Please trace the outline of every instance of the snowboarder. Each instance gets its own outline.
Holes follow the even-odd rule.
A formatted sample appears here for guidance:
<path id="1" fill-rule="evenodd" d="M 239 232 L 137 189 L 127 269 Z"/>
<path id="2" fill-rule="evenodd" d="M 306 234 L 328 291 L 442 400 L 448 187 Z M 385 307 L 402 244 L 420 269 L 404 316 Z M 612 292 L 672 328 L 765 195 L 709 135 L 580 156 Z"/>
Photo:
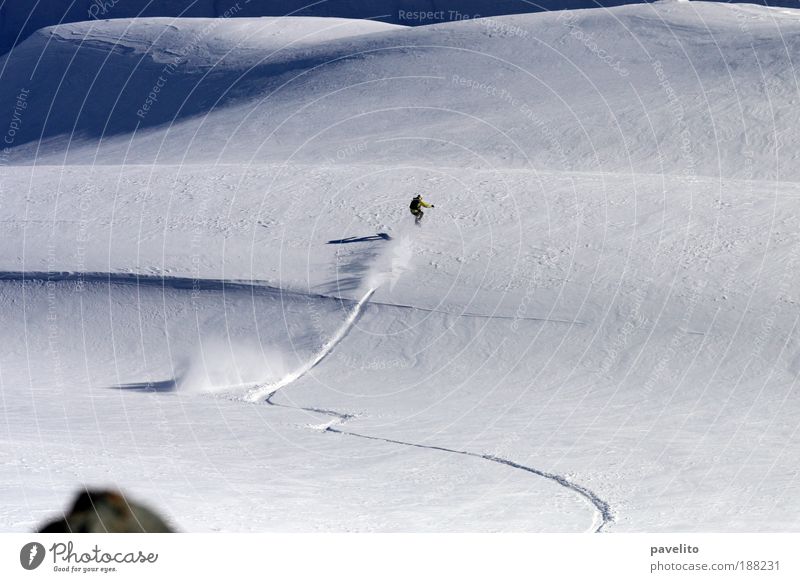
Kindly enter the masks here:
<path id="1" fill-rule="evenodd" d="M 417 194 L 412 200 L 410 204 L 410 210 L 411 214 L 415 216 L 415 223 L 417 226 L 421 226 L 421 220 L 424 215 L 422 208 L 434 208 L 435 205 L 426 203 L 422 198 L 421 194 Z"/>

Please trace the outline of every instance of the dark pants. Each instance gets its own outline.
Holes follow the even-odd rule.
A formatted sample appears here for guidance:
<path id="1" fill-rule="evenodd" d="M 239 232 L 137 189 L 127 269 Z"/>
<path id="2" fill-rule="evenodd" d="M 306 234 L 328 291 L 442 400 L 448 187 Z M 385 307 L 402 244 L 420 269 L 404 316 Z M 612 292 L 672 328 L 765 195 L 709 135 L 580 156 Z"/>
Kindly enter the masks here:
<path id="1" fill-rule="evenodd" d="M 417 209 L 412 209 L 411 212 L 415 217 L 415 222 L 420 222 L 420 221 L 424 215 L 423 211 L 419 208 Z"/>

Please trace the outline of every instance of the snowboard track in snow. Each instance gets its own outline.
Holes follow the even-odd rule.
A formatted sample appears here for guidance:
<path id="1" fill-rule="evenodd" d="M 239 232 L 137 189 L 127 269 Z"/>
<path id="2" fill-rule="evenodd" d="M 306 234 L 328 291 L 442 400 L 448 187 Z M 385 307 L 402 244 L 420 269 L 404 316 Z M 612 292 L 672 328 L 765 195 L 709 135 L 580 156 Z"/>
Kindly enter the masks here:
<path id="1" fill-rule="evenodd" d="M 251 390 L 245 398 L 249 401 L 258 401 L 265 397 L 264 402 L 268 405 L 329 415 L 335 420 L 323 427 L 325 432 L 333 433 L 409 447 L 426 449 L 472 457 L 503 465 L 550 480 L 577 494 L 593 506 L 596 516 L 593 522 L 594 533 L 601 533 L 603 528 L 614 520 L 613 513 L 609 505 L 591 490 L 575 483 L 561 475 L 544 471 L 493 455 L 478 453 L 439 446 L 397 440 L 381 437 L 366 435 L 334 428 L 333 424 L 342 425 L 356 415 L 314 407 L 304 407 L 274 403 L 273 398 L 280 389 L 299 379 L 325 359 L 341 341 L 345 339 L 360 318 L 364 307 L 376 290 L 371 287 L 354 307 L 343 324 L 337 332 L 314 357 L 296 371 L 286 376 L 277 383 L 257 387 Z"/>
<path id="2" fill-rule="evenodd" d="M 299 379 L 315 367 L 331 353 L 335 348 L 350 332 L 362 315 L 363 307 L 369 300 L 375 292 L 375 288 L 370 288 L 356 304 L 343 324 L 331 339 L 326 342 L 314 356 L 292 373 L 285 376 L 277 382 L 261 383 L 251 387 L 245 397 L 246 401 L 256 402 L 270 396 L 287 385 Z"/>
<path id="3" fill-rule="evenodd" d="M 490 454 L 484 454 L 438 446 L 402 441 L 381 437 L 366 435 L 334 428 L 329 426 L 324 430 L 328 432 L 372 440 L 376 440 L 399 445 L 432 450 L 473 457 L 508 466 L 512 468 L 524 471 L 555 482 L 559 485 L 576 493 L 592 505 L 600 519 L 595 521 L 594 533 L 600 533 L 606 525 L 614 521 L 613 513 L 608 503 L 603 500 L 589 489 L 575 483 L 560 475 L 544 471 Z M 340 413 L 336 413 L 340 417 L 344 417 Z"/>
<path id="4" fill-rule="evenodd" d="M 550 480 L 580 496 L 593 507 L 597 516 L 593 523 L 593 533 L 601 533 L 605 527 L 614 521 L 614 514 L 609 504 L 591 490 L 570 480 L 562 475 L 541 470 L 525 465 L 491 454 L 485 454 L 435 445 L 403 441 L 353 432 L 334 428 L 333 424 L 342 425 L 358 415 L 313 407 L 304 407 L 278 403 L 272 401 L 278 391 L 274 391 L 264 402 L 271 406 L 329 415 L 334 417 L 334 421 L 328 425 L 324 426 L 324 432 L 350 436 L 370 440 L 380 441 L 401 446 L 425 449 L 471 457 L 503 465 L 519 470 Z"/>

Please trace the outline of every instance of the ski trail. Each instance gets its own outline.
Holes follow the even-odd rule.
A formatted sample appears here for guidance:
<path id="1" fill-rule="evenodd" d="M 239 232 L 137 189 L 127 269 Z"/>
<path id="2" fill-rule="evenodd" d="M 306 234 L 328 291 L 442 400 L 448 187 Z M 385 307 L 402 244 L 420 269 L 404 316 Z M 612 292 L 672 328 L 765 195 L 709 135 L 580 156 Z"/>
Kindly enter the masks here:
<path id="1" fill-rule="evenodd" d="M 472 452 L 434 445 L 429 445 L 361 434 L 334 428 L 335 425 L 342 425 L 357 416 L 321 408 L 296 406 L 274 402 L 273 397 L 277 394 L 274 392 L 266 398 L 265 403 L 271 406 L 324 414 L 332 416 L 333 420 L 327 423 L 309 427 L 317 430 L 370 440 L 374 440 L 402 446 L 426 449 L 472 457 L 499 464 L 530 473 L 539 477 L 553 481 L 559 485 L 575 493 L 589 503 L 595 512 L 592 524 L 586 533 L 601 533 L 603 528 L 614 521 L 614 515 L 609 504 L 588 488 L 573 482 L 561 475 L 544 471 L 493 455 Z"/>
<path id="2" fill-rule="evenodd" d="M 284 387 L 300 378 L 322 361 L 351 330 L 357 321 L 362 311 L 363 307 L 374 293 L 376 289 L 371 287 L 353 308 L 347 318 L 334 336 L 329 339 L 315 355 L 297 369 L 276 382 L 256 385 L 244 396 L 244 400 L 250 402 L 256 402 L 273 394 Z"/>
<path id="3" fill-rule="evenodd" d="M 317 413 L 332 416 L 334 420 L 318 425 L 309 425 L 312 429 L 324 431 L 335 425 L 340 425 L 345 423 L 351 419 L 356 418 L 356 414 L 341 413 L 331 410 L 312 407 L 303 407 L 277 403 L 273 401 L 273 397 L 278 393 L 273 393 L 266 398 L 265 403 L 271 406 Z"/>
<path id="4" fill-rule="evenodd" d="M 572 482 L 563 476 L 523 465 L 494 455 L 477 453 L 433 445 L 428 445 L 360 434 L 338 429 L 328 426 L 324 431 L 371 440 L 376 440 L 398 445 L 439 451 L 473 457 L 500 464 L 530 473 L 555 482 L 561 486 L 574 492 L 590 504 L 595 511 L 595 517 L 591 526 L 587 532 L 596 533 L 602 532 L 603 528 L 614 520 L 613 513 L 608 503 L 603 500 L 593 492 L 587 488 Z"/>

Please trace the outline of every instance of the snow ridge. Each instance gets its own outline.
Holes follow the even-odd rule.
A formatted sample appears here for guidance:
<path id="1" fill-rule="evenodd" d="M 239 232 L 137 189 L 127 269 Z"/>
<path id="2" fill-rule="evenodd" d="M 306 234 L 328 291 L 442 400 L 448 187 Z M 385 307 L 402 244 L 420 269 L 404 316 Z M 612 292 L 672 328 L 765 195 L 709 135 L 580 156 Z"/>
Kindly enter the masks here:
<path id="1" fill-rule="evenodd" d="M 255 279 L 201 278 L 161 274 L 145 274 L 134 272 L 67 271 L 0 271 L 0 281 L 23 282 L 74 282 L 84 284 L 120 285 L 155 287 L 161 287 L 165 289 L 199 291 L 221 291 L 227 293 L 242 292 L 250 294 L 269 294 L 306 299 L 332 300 L 348 302 L 352 299 L 329 293 L 313 293 L 274 286 L 267 281 Z M 372 305 L 448 315 L 466 318 L 511 320 L 520 321 L 535 321 L 576 325 L 586 325 L 585 321 L 552 317 L 544 317 L 515 314 L 507 315 L 493 313 L 487 314 L 468 312 L 458 312 L 399 303 L 372 301 Z"/>

